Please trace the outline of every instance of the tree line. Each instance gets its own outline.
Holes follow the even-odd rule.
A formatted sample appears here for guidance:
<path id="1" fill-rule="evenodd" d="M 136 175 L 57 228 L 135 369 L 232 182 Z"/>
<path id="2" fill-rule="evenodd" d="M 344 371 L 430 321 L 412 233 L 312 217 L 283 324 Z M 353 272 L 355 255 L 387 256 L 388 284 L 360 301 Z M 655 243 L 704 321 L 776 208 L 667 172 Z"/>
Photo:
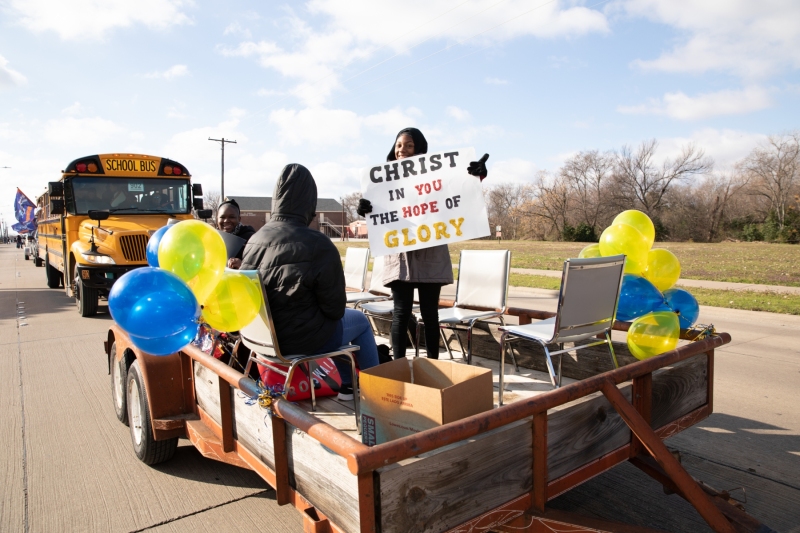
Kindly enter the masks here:
<path id="1" fill-rule="evenodd" d="M 612 151 L 586 150 L 573 155 L 554 171 L 540 170 L 529 183 L 484 182 L 484 192 L 491 229 L 501 226 L 503 239 L 556 240 L 594 242 L 620 211 L 637 209 L 647 214 L 654 222 L 657 240 L 718 242 L 726 239 L 796 243 L 800 242 L 800 130 L 770 136 L 727 171 L 715 171 L 714 162 L 700 147 L 691 143 L 684 146 L 675 158 L 658 158 L 658 141 L 653 139 Z M 350 222 L 359 218 L 355 210 L 362 194 L 355 192 L 341 198 Z"/>

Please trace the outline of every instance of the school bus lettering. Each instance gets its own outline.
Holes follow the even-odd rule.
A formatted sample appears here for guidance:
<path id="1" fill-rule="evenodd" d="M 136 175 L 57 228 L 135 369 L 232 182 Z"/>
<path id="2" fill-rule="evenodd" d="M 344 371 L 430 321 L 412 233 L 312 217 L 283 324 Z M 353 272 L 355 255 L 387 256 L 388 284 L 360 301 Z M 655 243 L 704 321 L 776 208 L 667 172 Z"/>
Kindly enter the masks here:
<path id="1" fill-rule="evenodd" d="M 105 170 L 110 171 L 137 172 L 156 172 L 157 168 L 157 161 L 149 160 L 119 159 L 106 159 L 105 164 Z"/>

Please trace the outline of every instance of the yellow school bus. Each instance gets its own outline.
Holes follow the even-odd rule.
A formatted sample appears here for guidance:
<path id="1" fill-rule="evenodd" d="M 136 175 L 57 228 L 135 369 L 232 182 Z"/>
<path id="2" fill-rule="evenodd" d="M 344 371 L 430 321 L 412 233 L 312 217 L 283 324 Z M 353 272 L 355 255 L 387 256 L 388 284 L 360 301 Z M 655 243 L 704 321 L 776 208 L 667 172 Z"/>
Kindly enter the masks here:
<path id="1" fill-rule="evenodd" d="M 193 211 L 203 210 L 202 189 L 199 184 L 191 184 L 191 175 L 184 165 L 168 159 L 147 155 L 114 153 L 88 156 L 74 160 L 63 171 L 60 181 L 48 183 L 47 192 L 36 200 L 42 211 L 38 221 L 38 259 L 45 267 L 48 288 L 58 288 L 63 284 L 68 296 L 75 297 L 81 316 L 90 316 L 96 314 L 99 298 L 106 297 L 115 280 L 127 271 L 146 265 L 146 244 L 155 230 L 167 224 L 169 219 L 193 219 Z M 207 219 L 207 212 L 197 213 Z"/>

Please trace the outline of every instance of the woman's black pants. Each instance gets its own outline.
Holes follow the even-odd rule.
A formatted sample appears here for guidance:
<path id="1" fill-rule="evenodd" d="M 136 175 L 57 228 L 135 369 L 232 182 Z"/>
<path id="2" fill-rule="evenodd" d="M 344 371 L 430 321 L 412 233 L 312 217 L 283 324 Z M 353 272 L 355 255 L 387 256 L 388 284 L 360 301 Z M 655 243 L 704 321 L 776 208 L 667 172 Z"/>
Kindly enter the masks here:
<path id="1" fill-rule="evenodd" d="M 439 336 L 438 307 L 441 285 L 437 284 L 394 281 L 389 285 L 392 291 L 394 306 L 391 334 L 393 358 L 405 357 L 408 337 L 407 333 L 412 313 L 414 289 L 418 288 L 420 309 L 424 326 L 424 331 L 427 354 L 429 358 L 438 359 Z"/>

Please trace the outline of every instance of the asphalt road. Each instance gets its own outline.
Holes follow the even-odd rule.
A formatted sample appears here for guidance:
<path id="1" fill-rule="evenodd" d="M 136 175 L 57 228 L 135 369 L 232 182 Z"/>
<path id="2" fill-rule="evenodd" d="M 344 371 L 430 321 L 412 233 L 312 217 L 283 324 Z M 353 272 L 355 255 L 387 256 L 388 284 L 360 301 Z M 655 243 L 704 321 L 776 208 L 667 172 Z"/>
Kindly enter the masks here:
<path id="1" fill-rule="evenodd" d="M 299 515 L 291 506 L 277 507 L 272 490 L 254 473 L 203 458 L 184 440 L 174 459 L 153 469 L 139 462 L 132 452 L 128 428 L 117 421 L 111 404 L 110 383 L 102 345 L 110 320 L 104 305 L 96 318 L 79 318 L 73 301 L 62 290 L 46 289 L 44 270 L 23 259 L 22 252 L 9 245 L 0 245 L 0 487 L 0 531 L 204 531 L 275 532 L 302 531 Z M 800 532 L 800 405 L 800 317 L 761 313 L 701 308 L 701 320 L 733 335 L 734 342 L 717 352 L 715 412 L 707 421 L 669 440 L 668 445 L 681 451 L 684 463 L 693 475 L 722 490 L 745 486 L 748 511 L 779 531 Z M 707 531 L 695 511 L 678 497 L 664 495 L 660 486 L 632 467 L 623 465 L 550 502 L 555 507 L 672 531 Z M 552 309 L 556 302 L 552 292 L 514 289 L 511 306 Z"/>

